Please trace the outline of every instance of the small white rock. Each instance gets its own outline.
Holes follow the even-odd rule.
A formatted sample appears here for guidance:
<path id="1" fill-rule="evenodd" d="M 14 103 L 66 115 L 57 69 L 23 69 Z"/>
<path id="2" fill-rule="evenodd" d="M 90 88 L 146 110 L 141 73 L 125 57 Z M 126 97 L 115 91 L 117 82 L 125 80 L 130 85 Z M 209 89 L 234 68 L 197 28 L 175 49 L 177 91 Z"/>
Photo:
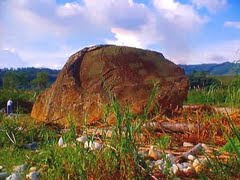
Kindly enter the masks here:
<path id="1" fill-rule="evenodd" d="M 211 150 L 208 145 L 205 144 L 203 143 L 202 142 L 202 146 L 206 153 L 212 152 L 211 151 Z"/>
<path id="2" fill-rule="evenodd" d="M 189 172 L 188 168 L 183 168 L 183 170 L 181 170 L 185 173 L 188 173 Z"/>
<path id="3" fill-rule="evenodd" d="M 28 179 L 31 180 L 38 180 L 39 173 L 37 172 L 32 172 L 26 175 L 27 180 Z"/>
<path id="4" fill-rule="evenodd" d="M 192 164 L 193 167 L 195 168 L 200 165 L 201 165 L 201 163 L 199 159 L 195 159 Z"/>
<path id="5" fill-rule="evenodd" d="M 14 167 L 13 171 L 16 172 L 22 173 L 23 172 L 27 169 L 27 164 L 22 164 L 22 165 Z"/>
<path id="6" fill-rule="evenodd" d="M 64 145 L 63 138 L 61 136 L 58 141 L 58 146 L 62 147 Z"/>
<path id="7" fill-rule="evenodd" d="M 181 171 L 183 170 L 183 166 L 179 163 L 176 164 L 180 172 Z"/>
<path id="8" fill-rule="evenodd" d="M 76 139 L 76 141 L 83 143 L 85 143 L 88 139 L 89 138 L 85 135 L 82 135 L 82 136 Z"/>
<path id="9" fill-rule="evenodd" d="M 182 165 L 183 168 L 187 168 L 189 165 L 189 163 L 185 162 L 183 162 Z"/>
<path id="10" fill-rule="evenodd" d="M 89 148 L 91 150 L 100 150 L 102 148 L 102 144 L 99 143 L 94 141 L 86 141 L 84 144 L 84 148 Z"/>
<path id="11" fill-rule="evenodd" d="M 0 166 L 0 173 L 3 169 L 3 166 Z"/>
<path id="12" fill-rule="evenodd" d="M 178 166 L 175 164 L 173 164 L 171 168 L 171 170 L 173 174 L 177 174 L 177 173 L 179 170 Z"/>
<path id="13" fill-rule="evenodd" d="M 183 145 L 183 147 L 193 147 L 194 145 L 193 144 L 188 142 L 184 142 Z"/>
<path id="14" fill-rule="evenodd" d="M 207 162 L 207 159 L 206 158 L 203 158 L 199 159 L 195 159 L 193 162 L 192 166 L 195 168 L 198 166 L 203 165 Z"/>
<path id="15" fill-rule="evenodd" d="M 32 167 L 28 170 L 31 172 L 33 172 L 37 171 L 37 168 L 36 167 Z"/>
<path id="16" fill-rule="evenodd" d="M 164 162 L 161 158 L 159 161 L 158 159 L 155 163 L 155 166 L 162 165 L 164 164 Z"/>
<path id="17" fill-rule="evenodd" d="M 16 172 L 12 174 L 5 179 L 7 180 L 21 180 L 21 179 L 20 175 Z"/>
<path id="18" fill-rule="evenodd" d="M 193 161 L 196 159 L 193 155 L 189 154 L 191 155 L 188 155 L 188 160 Z"/>
<path id="19" fill-rule="evenodd" d="M 172 154 L 167 154 L 166 158 L 170 161 L 172 165 L 175 164 L 176 164 L 176 157 Z"/>

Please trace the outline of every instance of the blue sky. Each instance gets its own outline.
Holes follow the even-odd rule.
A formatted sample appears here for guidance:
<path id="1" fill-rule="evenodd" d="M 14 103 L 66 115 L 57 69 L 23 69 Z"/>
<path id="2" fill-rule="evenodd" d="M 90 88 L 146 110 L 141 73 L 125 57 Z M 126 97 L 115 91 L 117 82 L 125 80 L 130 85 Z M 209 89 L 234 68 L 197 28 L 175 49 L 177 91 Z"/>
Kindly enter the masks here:
<path id="1" fill-rule="evenodd" d="M 0 68 L 7 67 L 22 67 L 31 66 L 38 67 L 61 68 L 65 63 L 68 57 L 75 52 L 87 46 L 99 44 L 112 44 L 123 45 L 155 50 L 163 53 L 165 57 L 178 64 L 218 63 L 240 59 L 240 0 L 100 0 L 2 0 L 0 4 Z"/>

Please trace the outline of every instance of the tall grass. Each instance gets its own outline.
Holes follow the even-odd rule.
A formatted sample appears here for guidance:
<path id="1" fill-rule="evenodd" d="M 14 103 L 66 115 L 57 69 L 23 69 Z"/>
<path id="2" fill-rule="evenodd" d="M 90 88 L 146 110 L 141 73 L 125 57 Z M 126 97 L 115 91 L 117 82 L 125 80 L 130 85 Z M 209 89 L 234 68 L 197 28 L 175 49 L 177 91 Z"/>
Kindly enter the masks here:
<path id="1" fill-rule="evenodd" d="M 236 76 L 234 80 L 232 80 L 232 82 L 226 86 L 212 85 L 211 86 L 207 88 L 197 89 L 193 89 L 189 90 L 188 98 L 187 99 L 186 103 L 191 104 L 207 104 L 219 106 L 239 107 L 240 103 L 240 77 Z"/>

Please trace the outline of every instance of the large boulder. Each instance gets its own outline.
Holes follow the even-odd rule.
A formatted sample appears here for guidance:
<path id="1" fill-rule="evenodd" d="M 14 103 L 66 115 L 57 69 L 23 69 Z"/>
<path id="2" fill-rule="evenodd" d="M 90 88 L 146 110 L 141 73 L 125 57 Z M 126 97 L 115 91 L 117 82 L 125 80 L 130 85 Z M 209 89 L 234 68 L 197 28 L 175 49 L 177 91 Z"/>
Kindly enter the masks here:
<path id="1" fill-rule="evenodd" d="M 169 111 L 182 106 L 183 102 L 187 95 L 188 87 L 188 79 L 185 75 L 183 70 L 179 67 L 165 58 L 162 54 L 157 52 L 122 46 L 106 45 L 102 45 L 84 49 L 72 55 L 67 62 L 60 73 L 55 83 L 38 97 L 33 107 L 31 115 L 37 122 L 56 123 L 60 125 L 67 125 L 67 116 L 71 115 L 77 125 L 83 124 L 87 118 L 87 122 L 97 121 L 102 118 L 105 105 L 109 103 L 109 93 L 114 94 L 122 106 L 128 105 L 133 113 L 139 114 L 143 112 L 154 86 L 154 82 L 159 82 L 159 86 L 158 91 L 155 97 L 155 107 L 164 111 Z"/>

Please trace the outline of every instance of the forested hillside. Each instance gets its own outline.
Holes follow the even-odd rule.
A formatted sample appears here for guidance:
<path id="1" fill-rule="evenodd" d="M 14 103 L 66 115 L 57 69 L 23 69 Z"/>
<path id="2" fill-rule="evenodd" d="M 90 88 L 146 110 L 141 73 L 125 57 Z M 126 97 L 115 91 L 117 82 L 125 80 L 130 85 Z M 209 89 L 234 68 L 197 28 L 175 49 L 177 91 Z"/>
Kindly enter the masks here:
<path id="1" fill-rule="evenodd" d="M 189 75 L 193 73 L 194 71 L 199 72 L 206 72 L 210 75 L 233 75 L 240 74 L 240 64 L 238 63 L 224 62 L 226 63 L 216 64 L 207 64 L 189 65 L 180 65 L 185 71 L 185 73 Z"/>
<path id="2" fill-rule="evenodd" d="M 43 86 L 47 86 L 53 83 L 56 79 L 59 72 L 59 70 L 54 70 L 46 68 L 34 68 L 30 67 L 32 68 L 28 68 L 8 69 L 0 69 L 0 87 L 10 88 L 29 89 L 35 86 L 35 87 L 41 84 L 43 82 L 36 82 L 39 81 L 44 81 L 45 85 Z"/>

